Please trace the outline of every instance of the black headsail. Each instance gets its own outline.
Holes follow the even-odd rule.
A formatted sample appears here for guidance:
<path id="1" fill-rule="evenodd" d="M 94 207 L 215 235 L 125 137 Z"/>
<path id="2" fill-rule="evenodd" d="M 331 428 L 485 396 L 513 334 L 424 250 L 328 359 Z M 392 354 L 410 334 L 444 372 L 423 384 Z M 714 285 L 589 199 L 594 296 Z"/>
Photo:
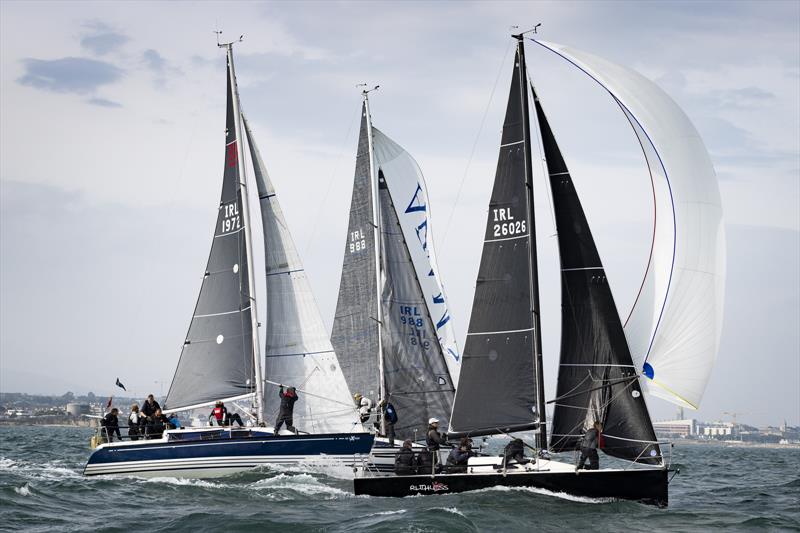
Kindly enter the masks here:
<path id="1" fill-rule="evenodd" d="M 208 403 L 215 400 L 232 398 L 255 392 L 255 377 L 253 335 L 248 275 L 249 265 L 243 205 L 244 190 L 240 185 L 239 157 L 234 96 L 232 84 L 232 67 L 229 54 L 227 84 L 227 110 L 223 182 L 217 220 L 208 261 L 199 295 L 175 374 L 165 402 L 167 408 L 173 409 Z"/>
<path id="2" fill-rule="evenodd" d="M 540 447 L 546 444 L 541 367 L 541 344 L 539 323 L 538 280 L 533 207 L 533 199 L 526 75 L 523 43 L 520 35 L 508 101 L 495 180 L 491 199 L 472 311 L 450 426 L 451 435 L 477 435 L 536 429 Z"/>
<path id="3" fill-rule="evenodd" d="M 605 454 L 645 463 L 660 463 L 660 452 L 612 293 L 586 218 L 568 170 L 537 96 L 532 87 L 552 193 L 560 253 L 562 296 L 562 325 L 560 362 L 551 437 L 550 448 L 557 452 L 579 448 L 584 431 L 596 420 L 604 424 Z"/>

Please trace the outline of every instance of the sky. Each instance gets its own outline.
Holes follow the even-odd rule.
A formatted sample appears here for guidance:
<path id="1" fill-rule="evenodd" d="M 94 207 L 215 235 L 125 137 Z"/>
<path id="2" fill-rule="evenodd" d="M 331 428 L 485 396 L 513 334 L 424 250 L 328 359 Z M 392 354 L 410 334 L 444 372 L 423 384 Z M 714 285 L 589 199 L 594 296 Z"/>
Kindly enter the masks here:
<path id="1" fill-rule="evenodd" d="M 727 235 L 727 282 L 724 324 L 718 359 L 697 417 L 713 421 L 736 419 L 758 425 L 800 424 L 800 10 L 798 2 L 148 2 L 0 2 L 0 391 L 61 394 L 65 392 L 111 394 L 118 376 L 135 395 L 167 393 L 200 284 L 215 222 L 223 162 L 225 60 L 212 31 L 221 28 L 225 39 L 245 38 L 234 48 L 241 99 L 303 260 L 326 324 L 330 327 L 335 309 L 352 183 L 360 106 L 359 82 L 381 85 L 371 97 L 374 124 L 413 154 L 426 177 L 432 209 L 431 229 L 459 343 L 466 333 L 513 57 L 509 27 L 541 25 L 539 37 L 585 50 L 640 71 L 667 91 L 686 112 L 705 141 L 719 178 Z M 605 265 L 620 314 L 626 317 L 635 297 L 648 249 L 647 173 L 642 155 L 625 119 L 606 94 L 552 54 L 528 46 L 529 69 L 575 181 Z M 559 291 L 554 223 L 539 169 L 537 198 L 546 394 L 553 397 L 559 346 Z M 674 418 L 676 409 L 654 397 L 648 401 L 654 419 Z"/>

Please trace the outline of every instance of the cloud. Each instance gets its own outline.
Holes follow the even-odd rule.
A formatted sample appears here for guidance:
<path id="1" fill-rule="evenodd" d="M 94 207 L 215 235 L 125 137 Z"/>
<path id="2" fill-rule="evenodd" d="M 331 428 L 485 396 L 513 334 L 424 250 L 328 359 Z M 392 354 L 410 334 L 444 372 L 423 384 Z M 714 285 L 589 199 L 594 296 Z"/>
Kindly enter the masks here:
<path id="1" fill-rule="evenodd" d="M 143 54 L 143 58 L 148 68 L 153 71 L 159 73 L 163 72 L 166 65 L 166 61 L 156 50 L 152 49 L 147 49 Z"/>
<path id="2" fill-rule="evenodd" d="M 86 102 L 90 104 L 102 107 L 113 108 L 121 108 L 122 106 L 120 103 L 110 100 L 104 98 L 94 97 L 87 100 Z"/>
<path id="3" fill-rule="evenodd" d="M 88 94 L 92 93 L 100 86 L 112 83 L 120 79 L 125 74 L 123 70 L 109 63 L 92 59 L 73 57 L 66 57 L 61 59 L 45 60 L 28 58 L 23 60 L 26 73 L 16 81 L 20 84 L 58 93 L 65 93 Z"/>
<path id="4" fill-rule="evenodd" d="M 84 24 L 84 27 L 90 28 L 93 32 L 82 37 L 80 43 L 82 47 L 97 55 L 104 55 L 116 50 L 126 43 L 130 39 L 125 35 L 113 30 L 108 26 L 101 22 L 91 22 Z"/>

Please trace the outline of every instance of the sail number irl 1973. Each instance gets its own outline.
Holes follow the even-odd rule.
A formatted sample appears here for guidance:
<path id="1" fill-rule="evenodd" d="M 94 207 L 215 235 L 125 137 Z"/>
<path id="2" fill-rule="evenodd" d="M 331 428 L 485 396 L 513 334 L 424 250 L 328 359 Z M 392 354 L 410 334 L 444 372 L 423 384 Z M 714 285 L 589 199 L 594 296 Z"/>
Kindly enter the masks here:
<path id="1" fill-rule="evenodd" d="M 221 229 L 223 233 L 239 230 L 241 227 L 241 220 L 237 202 L 223 205 L 224 213 Z"/>
<path id="2" fill-rule="evenodd" d="M 359 252 L 366 249 L 366 242 L 364 233 L 362 228 L 357 230 L 350 232 L 350 236 L 349 249 L 350 253 Z"/>
<path id="3" fill-rule="evenodd" d="M 500 208 L 498 209 L 493 209 L 493 221 L 495 222 L 493 226 L 493 237 L 501 237 L 525 234 L 527 230 L 526 220 L 516 220 L 511 213 L 511 208 Z"/>

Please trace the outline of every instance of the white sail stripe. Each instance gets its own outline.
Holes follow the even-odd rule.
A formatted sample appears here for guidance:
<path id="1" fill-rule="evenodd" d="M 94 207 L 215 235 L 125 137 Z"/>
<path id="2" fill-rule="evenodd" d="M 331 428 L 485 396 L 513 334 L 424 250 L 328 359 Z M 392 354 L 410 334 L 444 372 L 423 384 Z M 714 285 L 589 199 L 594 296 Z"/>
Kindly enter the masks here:
<path id="1" fill-rule="evenodd" d="M 245 227 L 240 227 L 240 228 L 234 231 L 229 232 L 225 233 L 217 234 L 213 237 L 215 238 L 222 237 L 230 235 L 233 235 L 243 230 L 244 228 Z"/>
<path id="2" fill-rule="evenodd" d="M 549 173 L 549 176 L 568 175 L 570 173 L 567 171 L 565 172 L 563 172 Z"/>
<path id="3" fill-rule="evenodd" d="M 625 365 L 603 364 L 565 364 L 563 363 L 558 366 L 563 366 L 586 367 L 622 367 L 635 368 L 635 365 Z"/>
<path id="4" fill-rule="evenodd" d="M 514 330 L 497 331 L 489 332 L 480 332 L 468 333 L 467 336 L 474 335 L 486 335 L 499 334 L 512 333 L 532 331 L 534 328 L 532 327 L 530 328 Z"/>
<path id="5" fill-rule="evenodd" d="M 494 239 L 486 239 L 485 238 L 484 243 L 493 242 L 505 241 L 509 240 L 525 238 L 528 238 L 528 233 L 520 235 L 517 236 L 504 238 Z"/>
<path id="6" fill-rule="evenodd" d="M 563 404 L 556 403 L 555 406 L 562 407 L 564 407 L 588 411 L 589 407 L 582 406 L 578 406 Z"/>
<path id="7" fill-rule="evenodd" d="M 596 270 L 601 270 L 605 267 L 599 266 L 597 267 L 589 267 L 575 268 L 561 269 L 562 272 L 571 271 L 575 271 Z"/>
<path id="8" fill-rule="evenodd" d="M 500 145 L 501 149 L 503 147 L 515 145 L 519 144 L 524 143 L 524 139 L 522 140 L 513 142 Z"/>
<path id="9" fill-rule="evenodd" d="M 659 441 L 654 441 L 637 439 L 625 438 L 606 433 L 601 433 L 605 437 L 612 438 L 625 441 L 645 443 L 655 444 L 659 444 Z"/>
<path id="10" fill-rule="evenodd" d="M 250 306 L 247 307 L 240 310 L 236 310 L 218 313 L 207 314 L 199 315 L 193 315 L 193 318 L 201 318 L 219 316 L 243 312 L 248 310 L 252 307 Z"/>
<path id="11" fill-rule="evenodd" d="M 233 141 L 226 143 L 226 147 L 232 145 L 230 144 L 235 144 L 237 141 L 235 138 Z"/>

